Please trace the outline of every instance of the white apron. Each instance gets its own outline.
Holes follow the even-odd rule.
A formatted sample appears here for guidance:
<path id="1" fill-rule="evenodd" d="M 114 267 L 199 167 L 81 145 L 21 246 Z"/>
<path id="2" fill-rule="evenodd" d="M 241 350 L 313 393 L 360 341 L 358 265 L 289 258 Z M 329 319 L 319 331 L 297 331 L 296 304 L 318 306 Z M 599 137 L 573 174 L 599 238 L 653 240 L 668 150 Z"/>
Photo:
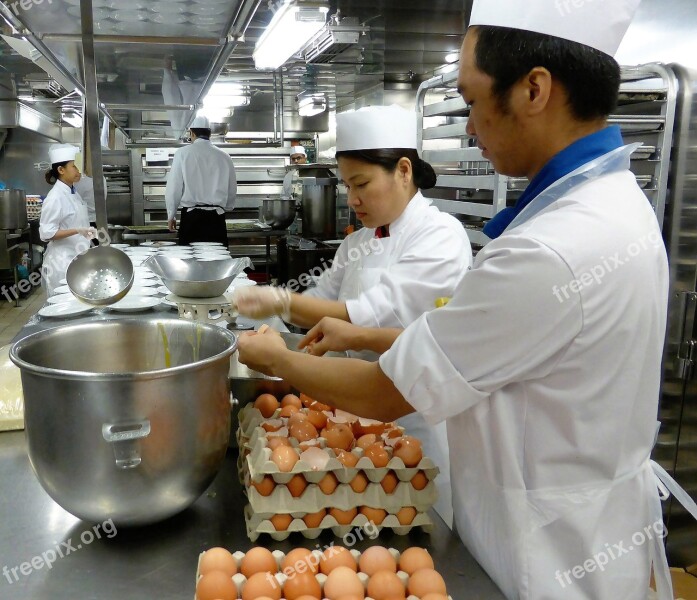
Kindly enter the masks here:
<path id="1" fill-rule="evenodd" d="M 55 289 L 60 285 L 59 281 L 65 278 L 68 266 L 76 256 L 90 248 L 90 241 L 84 236 L 77 234 L 58 240 L 53 240 L 48 243 L 42 267 L 42 285 L 45 289 L 48 297 L 52 296 Z M 60 222 L 60 229 L 88 228 L 89 224 L 88 212 L 86 204 L 82 202 L 81 197 L 77 194 L 61 194 L 60 202 L 65 203 L 63 217 Z"/>
<path id="2" fill-rule="evenodd" d="M 453 523 L 452 490 L 450 480 L 450 464 L 446 422 L 433 426 L 428 424 L 420 414 L 416 412 L 396 420 L 398 424 L 404 428 L 408 434 L 418 438 L 422 441 L 424 456 L 431 458 L 440 469 L 440 473 L 436 479 L 438 498 L 434 508 L 451 530 Z M 343 301 L 359 298 L 360 294 L 378 283 L 383 273 L 387 272 L 390 266 L 402 253 L 402 247 L 408 242 L 401 232 L 379 240 L 383 249 L 382 253 L 371 252 L 367 254 L 362 254 L 361 259 L 347 263 L 341 285 L 338 300 Z M 379 358 L 377 354 L 370 352 L 350 353 L 363 360 L 375 361 Z"/>

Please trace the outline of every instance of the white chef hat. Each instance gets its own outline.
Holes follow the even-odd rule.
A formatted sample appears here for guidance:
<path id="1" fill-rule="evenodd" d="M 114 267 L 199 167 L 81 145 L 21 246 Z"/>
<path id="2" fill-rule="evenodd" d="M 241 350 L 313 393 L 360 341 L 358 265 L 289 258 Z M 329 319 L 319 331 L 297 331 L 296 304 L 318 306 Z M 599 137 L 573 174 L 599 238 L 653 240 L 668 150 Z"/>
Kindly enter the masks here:
<path id="1" fill-rule="evenodd" d="M 498 26 L 541 33 L 577 42 L 614 56 L 628 28 L 641 0 L 534 0 L 530 1 L 514 0 L 475 0 L 471 11 L 470 25 Z"/>
<path id="2" fill-rule="evenodd" d="M 303 146 L 292 146 L 290 156 L 294 155 L 299 154 L 306 156 L 307 156 L 305 149 Z"/>
<path id="3" fill-rule="evenodd" d="M 401 148 L 417 149 L 417 138 L 416 113 L 395 105 L 389 106 L 373 106 L 337 114 L 336 118 L 337 130 L 337 138 L 336 151 Z"/>
<path id="4" fill-rule="evenodd" d="M 210 122 L 208 118 L 204 116 L 196 116 L 193 121 L 190 127 L 192 129 L 196 128 L 205 129 L 210 129 L 211 127 Z"/>
<path id="5" fill-rule="evenodd" d="M 52 165 L 58 163 L 70 161 L 74 161 L 76 156 L 79 151 L 79 148 L 69 144 L 54 144 L 49 147 L 49 160 Z"/>

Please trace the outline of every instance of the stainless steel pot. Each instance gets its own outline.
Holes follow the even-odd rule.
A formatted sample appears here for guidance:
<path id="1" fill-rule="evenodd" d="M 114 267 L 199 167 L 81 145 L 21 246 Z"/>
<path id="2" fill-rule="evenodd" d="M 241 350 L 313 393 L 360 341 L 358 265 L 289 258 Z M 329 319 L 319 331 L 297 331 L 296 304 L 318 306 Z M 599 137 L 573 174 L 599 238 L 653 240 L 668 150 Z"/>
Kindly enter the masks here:
<path id="1" fill-rule="evenodd" d="M 338 178 L 327 168 L 320 168 L 315 166 L 299 170 L 299 177 L 302 184 L 302 228 L 303 236 L 307 238 L 332 239 L 336 237 L 336 220 L 337 188 Z"/>
<path id="2" fill-rule="evenodd" d="M 23 229 L 28 225 L 26 198 L 25 191 L 17 189 L 5 189 L 0 191 L 0 229 L 6 229 L 10 230 Z"/>
<path id="3" fill-rule="evenodd" d="M 292 224 L 295 218 L 296 212 L 295 200 L 289 199 L 284 199 L 267 199 L 263 200 L 259 212 L 259 220 L 275 229 L 284 229 Z"/>
<path id="4" fill-rule="evenodd" d="M 110 518 L 124 526 L 150 524 L 174 515 L 192 504 L 212 482 L 224 459 L 230 432 L 229 364 L 237 344 L 234 334 L 217 326 L 174 319 L 149 318 L 109 320 L 63 326 L 31 335 L 14 344 L 9 355 L 21 371 L 25 408 L 25 424 L 29 458 L 42 487 L 61 507 L 83 520 L 102 521 Z"/>

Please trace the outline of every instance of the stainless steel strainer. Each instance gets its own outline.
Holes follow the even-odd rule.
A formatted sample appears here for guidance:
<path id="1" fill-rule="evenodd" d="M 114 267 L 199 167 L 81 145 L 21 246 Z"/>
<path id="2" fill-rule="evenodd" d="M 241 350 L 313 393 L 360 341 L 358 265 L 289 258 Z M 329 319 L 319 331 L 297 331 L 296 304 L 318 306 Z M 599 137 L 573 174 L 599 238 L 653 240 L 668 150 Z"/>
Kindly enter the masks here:
<path id="1" fill-rule="evenodd" d="M 68 266 L 66 277 L 67 284 L 71 291 L 79 300 L 92 305 L 108 305 L 116 302 L 124 297 L 132 287 L 134 279 L 134 272 L 133 265 L 128 255 L 119 249 L 108 246 L 100 246 L 91 248 L 75 257 Z"/>

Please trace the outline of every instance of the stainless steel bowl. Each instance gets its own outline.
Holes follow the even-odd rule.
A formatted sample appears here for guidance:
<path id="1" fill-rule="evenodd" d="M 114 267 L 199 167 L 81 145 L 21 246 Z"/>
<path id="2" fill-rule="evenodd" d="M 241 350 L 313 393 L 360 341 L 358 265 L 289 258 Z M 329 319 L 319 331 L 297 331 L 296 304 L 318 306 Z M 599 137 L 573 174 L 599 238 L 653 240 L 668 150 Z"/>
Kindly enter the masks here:
<path id="1" fill-rule="evenodd" d="M 176 295 L 188 298 L 210 298 L 222 295 L 236 276 L 242 272 L 244 268 L 251 265 L 249 258 L 209 261 L 199 261 L 192 259 L 185 259 L 162 255 L 155 255 L 143 263 L 162 278 L 164 285 Z"/>
<path id="2" fill-rule="evenodd" d="M 73 294 L 83 302 L 94 305 L 108 305 L 116 302 L 124 297 L 132 287 L 134 279 L 134 270 L 132 262 L 126 253 L 119 249 L 108 246 L 100 246 L 90 248 L 73 259 L 68 267 L 66 276 L 67 284 Z"/>
<path id="3" fill-rule="evenodd" d="M 275 229 L 283 229 L 291 225 L 295 219 L 296 211 L 295 201 L 291 199 L 264 199 L 259 210 L 259 220 L 263 223 L 270 226 Z"/>
<path id="4" fill-rule="evenodd" d="M 69 325 L 36 333 L 12 345 L 10 359 L 20 368 L 24 395 L 26 436 L 30 461 L 43 488 L 60 506 L 77 517 L 94 522 L 108 519 L 125 526 L 150 524 L 180 512 L 194 502 L 210 484 L 223 462 L 229 438 L 230 424 L 229 363 L 237 344 L 233 333 L 216 326 L 175 319 L 150 318 L 109 320 Z"/>

